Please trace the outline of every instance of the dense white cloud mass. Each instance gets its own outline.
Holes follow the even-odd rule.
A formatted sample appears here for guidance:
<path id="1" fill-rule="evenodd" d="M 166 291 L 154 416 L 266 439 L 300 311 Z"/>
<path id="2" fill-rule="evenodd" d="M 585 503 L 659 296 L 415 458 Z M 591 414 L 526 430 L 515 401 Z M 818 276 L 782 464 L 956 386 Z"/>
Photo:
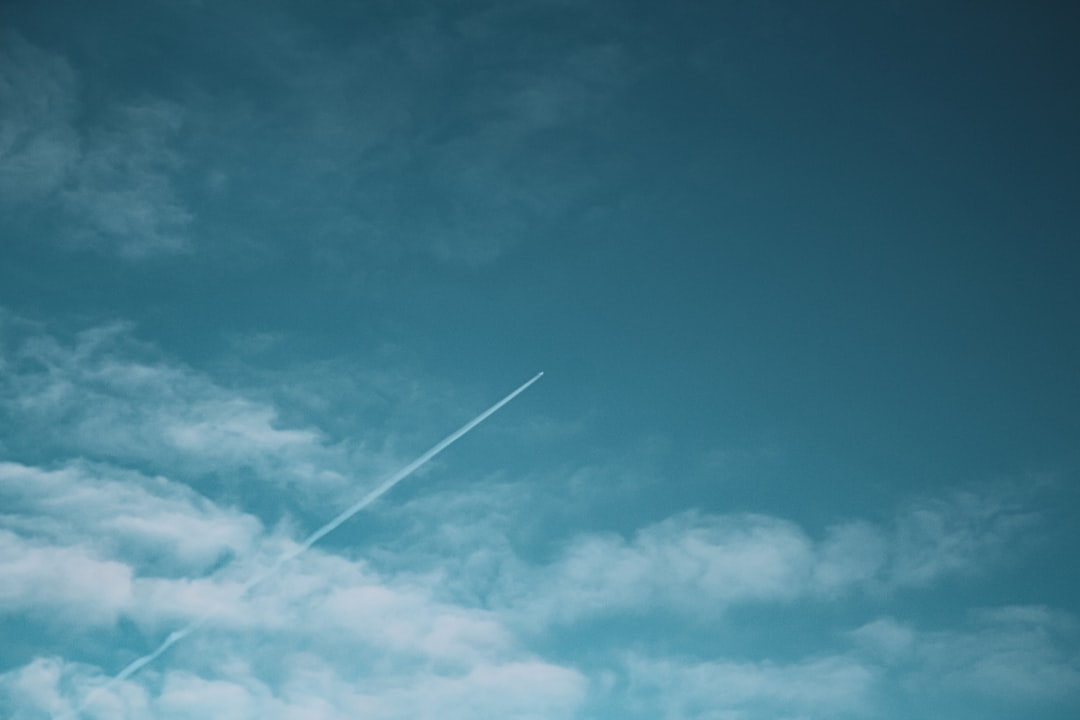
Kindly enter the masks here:
<path id="1" fill-rule="evenodd" d="M 129 567 L 115 560 L 103 559 L 83 547 L 59 546 L 38 543 L 6 530 L 0 530 L 0 607 L 7 613 L 26 612 L 47 620 L 60 613 L 80 625 L 113 624 L 121 609 L 129 603 L 132 591 L 132 573 Z"/>
<path id="2" fill-rule="evenodd" d="M 0 463 L 0 496 L 4 504 L 5 523 L 27 535 L 61 545 L 84 545 L 106 554 L 139 562 L 155 562 L 182 572 L 201 571 L 225 555 L 243 555 L 250 551 L 253 539 L 260 531 L 260 523 L 253 517 L 234 510 L 220 508 L 184 484 L 103 465 L 74 463 L 52 471 L 13 463 Z"/>

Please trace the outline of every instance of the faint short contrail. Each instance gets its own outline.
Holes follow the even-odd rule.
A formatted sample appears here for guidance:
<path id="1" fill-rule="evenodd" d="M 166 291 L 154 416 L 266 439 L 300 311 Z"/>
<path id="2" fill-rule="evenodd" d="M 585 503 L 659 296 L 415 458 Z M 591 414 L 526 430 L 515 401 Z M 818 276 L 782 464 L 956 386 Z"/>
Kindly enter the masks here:
<path id="1" fill-rule="evenodd" d="M 336 529 L 354 515 L 370 505 L 394 486 L 409 476 L 505 405 L 542 377 L 545 373 L 541 372 L 441 441 L 413 461 L 390 476 L 362 498 L 311 534 L 295 549 L 282 556 L 269 568 L 244 584 L 240 598 L 244 597 L 253 589 L 278 573 L 285 565 L 303 554 L 322 538 Z M 194 620 L 183 628 L 170 634 L 154 651 L 133 661 L 104 685 L 90 693 L 73 713 L 65 716 L 65 720 L 74 720 L 99 696 L 130 677 L 165 653 L 168 649 L 204 624 L 209 619 L 205 615 Z"/>

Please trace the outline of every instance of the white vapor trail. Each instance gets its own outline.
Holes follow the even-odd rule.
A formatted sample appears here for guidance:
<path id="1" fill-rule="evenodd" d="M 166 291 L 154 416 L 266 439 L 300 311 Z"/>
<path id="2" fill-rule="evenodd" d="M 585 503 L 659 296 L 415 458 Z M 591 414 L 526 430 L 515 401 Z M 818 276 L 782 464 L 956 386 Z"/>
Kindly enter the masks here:
<path id="1" fill-rule="evenodd" d="M 240 598 L 242 599 L 256 587 L 277 574 L 287 564 L 302 555 L 316 543 L 344 523 L 354 515 L 373 503 L 397 484 L 412 474 L 520 394 L 542 377 L 544 373 L 540 372 L 512 392 L 435 445 L 423 454 L 390 476 L 359 500 L 312 533 L 295 549 L 282 556 L 269 568 L 244 584 Z M 73 713 L 63 716 L 65 720 L 75 720 L 98 697 L 130 677 L 165 653 L 169 648 L 199 628 L 209 619 L 205 615 L 196 619 L 180 630 L 173 632 L 152 652 L 133 661 L 105 684 L 90 693 Z"/>

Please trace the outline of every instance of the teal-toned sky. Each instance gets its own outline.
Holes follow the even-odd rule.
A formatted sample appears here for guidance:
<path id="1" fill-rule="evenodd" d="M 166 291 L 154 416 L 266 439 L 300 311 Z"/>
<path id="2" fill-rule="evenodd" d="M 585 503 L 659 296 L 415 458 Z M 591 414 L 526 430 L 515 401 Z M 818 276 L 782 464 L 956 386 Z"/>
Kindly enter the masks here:
<path id="1" fill-rule="evenodd" d="M 1080 711 L 1080 297 L 1080 11 L 1066 2 L 640 2 L 632 0 L 126 1 L 0 3 L 0 718 L 108 720 L 520 720 L 1073 719 Z M 249 593 L 244 585 L 397 470 L 541 370 L 545 377 L 452 447 Z M 117 674 L 193 621 L 202 625 L 133 675 Z"/>

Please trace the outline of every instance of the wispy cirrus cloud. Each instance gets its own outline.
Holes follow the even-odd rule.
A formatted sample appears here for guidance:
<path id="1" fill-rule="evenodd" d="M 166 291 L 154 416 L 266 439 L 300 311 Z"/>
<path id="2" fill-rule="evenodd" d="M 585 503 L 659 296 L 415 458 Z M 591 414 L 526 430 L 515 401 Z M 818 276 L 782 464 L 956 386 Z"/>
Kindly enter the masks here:
<path id="1" fill-rule="evenodd" d="M 1080 620 L 1066 611 L 1041 605 L 1012 605 L 978 608 L 968 611 L 962 623 L 948 629 L 929 629 L 889 616 L 878 618 L 852 631 L 850 636 L 860 650 L 897 678 L 900 686 L 924 695 L 923 699 L 947 697 L 976 697 L 987 703 L 1038 701 L 1052 704 L 1080 697 L 1080 655 L 1075 650 L 1075 642 L 1080 630 Z"/>
<path id="2" fill-rule="evenodd" d="M 151 471 L 194 474 L 219 473 L 249 469 L 256 478 L 301 485 L 310 493 L 341 489 L 347 480 L 345 469 L 365 469 L 376 478 L 389 460 L 370 452 L 354 452 L 342 444 L 330 443 L 315 427 L 286 427 L 273 403 L 224 386 L 192 368 L 158 354 L 156 350 L 135 340 L 128 325 L 121 323 L 91 328 L 63 340 L 33 329 L 9 342 L 4 357 L 6 372 L 0 373 L 0 412 L 20 419 L 10 441 L 29 443 L 41 449 L 43 445 L 88 458 L 132 464 Z"/>
<path id="3" fill-rule="evenodd" d="M 62 205 L 78 224 L 78 229 L 72 231 L 70 243 L 114 253 L 123 258 L 134 260 L 162 254 L 173 254 L 190 249 L 188 230 L 194 215 L 181 197 L 174 181 L 174 175 L 183 162 L 172 144 L 184 122 L 183 110 L 175 104 L 152 99 L 131 102 L 115 109 L 98 125 L 85 134 L 82 155 L 60 197 Z"/>
<path id="4" fill-rule="evenodd" d="M 49 225 L 49 235 L 34 242 L 52 242 L 62 246 L 83 247 L 132 260 L 189 249 L 187 231 L 194 215 L 176 188 L 175 175 L 182 162 L 174 143 L 184 118 L 179 107 L 154 98 L 133 99 L 120 102 L 104 113 L 86 112 L 80 74 L 65 57 L 34 45 L 12 30 L 0 36 L 0 201 L 29 216 L 48 217 L 59 212 L 61 223 Z"/>
<path id="5" fill-rule="evenodd" d="M 222 9 L 216 19 L 249 37 L 243 54 L 207 35 L 187 36 L 193 26 L 182 22 L 160 30 L 178 46 L 200 44 L 200 61 L 178 54 L 174 70 L 184 78 L 170 95 L 148 87 L 105 98 L 90 92 L 109 63 L 138 64 L 142 56 L 94 57 L 80 65 L 13 32 L 5 34 L 0 100 L 0 184 L 4 200 L 40 220 L 33 241 L 85 248 L 133 261 L 205 249 L 239 249 L 274 256 L 284 231 L 327 268 L 370 271 L 370 260 L 429 258 L 456 266 L 484 267 L 535 236 L 535 227 L 605 203 L 604 178 L 614 177 L 615 157 L 605 148 L 605 131 L 634 73 L 628 52 L 603 13 L 577 5 L 504 7 L 494 3 L 438 9 L 421 4 L 401 4 L 385 14 L 380 32 L 345 41 L 317 25 L 305 25 L 306 14 L 294 8 L 271 7 L 254 23 L 245 8 Z M 554 44 L 526 45 L 510 40 L 521 27 L 546 14 L 574 17 Z M 215 67 L 215 77 L 205 77 L 204 60 Z M 253 219 L 236 224 L 236 212 Z"/>
<path id="6" fill-rule="evenodd" d="M 81 157 L 80 137 L 74 126 L 78 104 L 76 72 L 63 58 L 34 46 L 12 31 L 0 33 L 0 169 L 0 196 L 9 202 L 44 201 L 60 190 Z"/>
<path id="7" fill-rule="evenodd" d="M 1023 551 L 1023 544 L 1015 542 L 1039 526 L 1039 516 L 1025 505 L 1021 494 L 1006 490 L 986 492 L 957 491 L 941 497 L 925 498 L 910 505 L 895 522 L 890 574 L 890 580 L 895 584 L 916 586 L 929 584 L 944 576 L 976 573 L 987 566 L 987 562 L 1006 560 Z"/>
<path id="8" fill-rule="evenodd" d="M 246 70 L 266 85 L 267 95 L 228 99 L 224 126 L 258 144 L 264 151 L 239 163 L 226 145 L 215 164 L 231 185 L 258 188 L 261 196 L 276 199 L 288 187 L 289 205 L 259 204 L 259 211 L 291 226 L 301 226 L 315 256 L 331 269 L 369 269 L 359 259 L 429 258 L 453 265 L 475 267 L 489 265 L 534 236 L 534 226 L 599 203 L 599 177 L 610 174 L 613 161 L 604 151 L 605 126 L 631 75 L 629 56 L 598 13 L 584 6 L 510 6 L 488 3 L 438 8 L 424 4 L 398 4 L 384 16 L 380 34 L 347 40 L 310 27 L 300 33 L 292 15 L 268 20 L 258 58 L 246 59 Z M 547 14 L 574 17 L 556 45 L 533 47 L 514 40 L 520 28 Z M 270 119 L 260 110 L 269 102 L 278 112 Z M 565 132 L 594 128 L 583 137 Z M 580 171 L 583 156 L 590 161 L 588 172 Z"/>
<path id="9" fill-rule="evenodd" d="M 740 661 L 693 661 L 632 655 L 625 662 L 630 694 L 666 720 L 697 718 L 704 720 L 740 720 L 765 717 L 863 717 L 870 709 L 878 675 L 876 668 L 852 657 L 842 655 L 828 656 L 787 663 Z"/>

